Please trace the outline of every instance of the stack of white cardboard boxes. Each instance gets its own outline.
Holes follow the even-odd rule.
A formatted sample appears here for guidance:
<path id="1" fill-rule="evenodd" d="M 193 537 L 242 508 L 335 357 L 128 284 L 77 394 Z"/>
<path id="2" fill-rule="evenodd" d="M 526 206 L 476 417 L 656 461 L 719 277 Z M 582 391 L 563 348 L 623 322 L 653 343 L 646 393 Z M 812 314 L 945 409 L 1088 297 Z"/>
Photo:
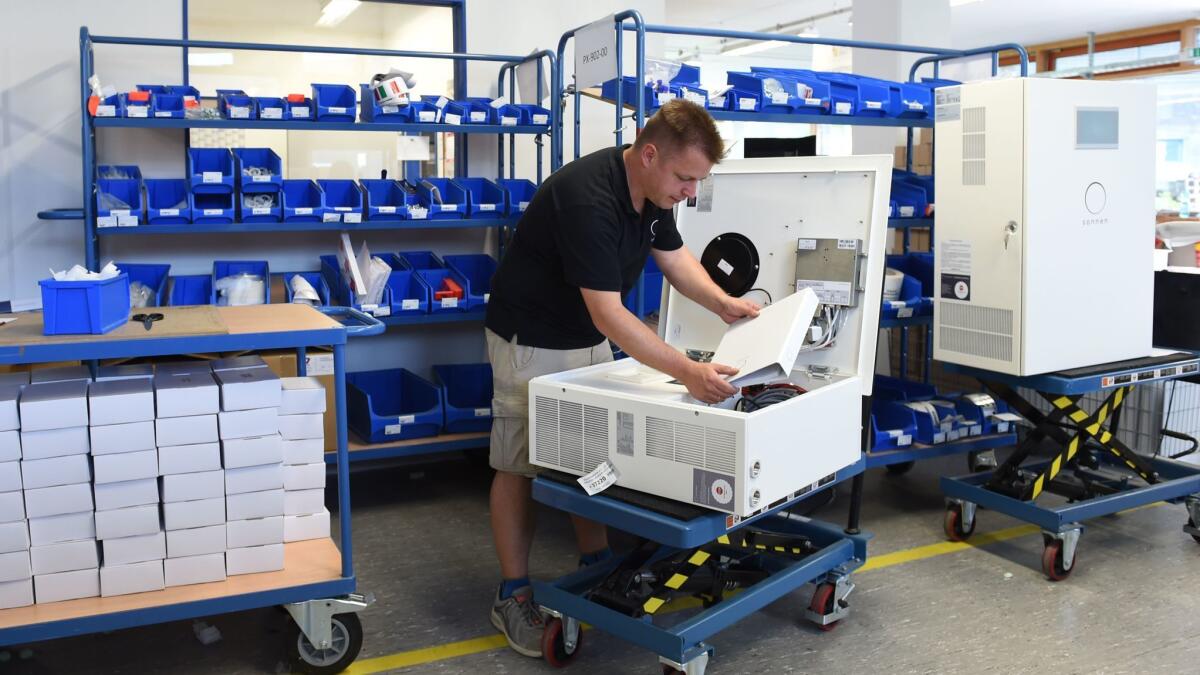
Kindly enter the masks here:
<path id="1" fill-rule="evenodd" d="M 282 401 L 280 409 L 279 426 L 283 449 L 285 500 L 284 537 L 285 542 L 328 537 L 330 530 L 330 515 L 324 504 L 326 468 L 324 461 L 323 417 L 326 407 L 325 390 L 315 378 L 285 378 L 282 382 Z"/>
<path id="2" fill-rule="evenodd" d="M 34 598 L 29 552 L 30 544 L 22 488 L 20 468 L 21 449 L 18 404 L 22 387 L 28 384 L 28 373 L 15 373 L 0 376 L 0 608 L 32 605 Z"/>

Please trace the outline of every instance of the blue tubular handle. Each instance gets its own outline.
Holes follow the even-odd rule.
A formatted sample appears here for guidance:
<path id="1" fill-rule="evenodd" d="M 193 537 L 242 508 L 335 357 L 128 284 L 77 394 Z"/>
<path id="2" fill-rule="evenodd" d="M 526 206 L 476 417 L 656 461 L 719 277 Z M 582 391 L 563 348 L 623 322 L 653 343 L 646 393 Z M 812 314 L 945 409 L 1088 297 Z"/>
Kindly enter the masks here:
<path id="1" fill-rule="evenodd" d="M 73 208 L 59 208 L 40 211 L 36 214 L 39 220 L 82 220 L 84 216 L 82 207 L 75 207 Z"/>
<path id="2" fill-rule="evenodd" d="M 353 308 L 337 306 L 323 306 L 316 308 L 321 312 L 342 322 L 345 327 L 348 336 L 357 337 L 372 336 L 382 334 L 386 328 L 384 324 L 374 317 Z M 347 324 L 347 319 L 353 322 Z"/>

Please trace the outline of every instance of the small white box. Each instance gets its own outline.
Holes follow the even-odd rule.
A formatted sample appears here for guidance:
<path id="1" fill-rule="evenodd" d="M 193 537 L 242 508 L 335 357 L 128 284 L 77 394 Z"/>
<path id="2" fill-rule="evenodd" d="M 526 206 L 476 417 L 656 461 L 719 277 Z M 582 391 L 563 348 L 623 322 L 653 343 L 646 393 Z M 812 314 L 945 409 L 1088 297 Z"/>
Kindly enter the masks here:
<path id="1" fill-rule="evenodd" d="M 80 365 L 76 366 L 66 366 L 47 368 L 36 368 L 30 372 L 30 380 L 32 384 L 61 382 L 68 381 L 82 381 L 87 382 L 91 380 L 90 370 L 87 366 Z"/>
<path id="2" fill-rule="evenodd" d="M 212 554 L 175 558 L 169 558 L 164 561 L 165 581 L 168 587 L 220 581 L 226 580 L 225 553 L 221 552 Z"/>
<path id="3" fill-rule="evenodd" d="M 96 534 L 98 539 L 103 540 L 150 534 L 160 531 L 162 527 L 159 504 L 151 504 L 112 510 L 95 512 Z"/>
<path id="4" fill-rule="evenodd" d="M 222 468 L 220 443 L 215 442 L 186 445 L 158 448 L 158 457 L 159 473 L 163 475 L 178 474 L 217 470 Z"/>
<path id="5" fill-rule="evenodd" d="M 324 462 L 299 465 L 289 465 L 284 467 L 284 489 L 290 491 L 321 489 L 325 489 L 327 468 Z"/>
<path id="6" fill-rule="evenodd" d="M 281 379 L 282 396 L 280 408 L 280 415 L 292 415 L 316 413 L 324 413 L 326 409 L 326 396 L 324 388 L 318 379 L 314 377 L 290 377 Z"/>
<path id="7" fill-rule="evenodd" d="M 0 582 L 10 582 L 30 578 L 33 574 L 32 570 L 30 552 L 25 550 L 0 554 Z"/>
<path id="8" fill-rule="evenodd" d="M 214 414 L 219 411 L 218 386 L 210 373 L 194 373 L 193 374 L 171 375 L 156 374 L 154 381 L 156 397 L 156 417 L 161 418 L 181 417 Z"/>
<path id="9" fill-rule="evenodd" d="M 215 442 L 219 441 L 217 418 L 216 414 L 157 419 L 155 423 L 157 442 L 158 447 L 168 447 Z"/>
<path id="10" fill-rule="evenodd" d="M 160 590 L 165 587 L 164 578 L 163 563 L 161 559 L 130 564 L 112 565 L 107 564 L 100 569 L 100 577 L 101 595 L 105 597 Z"/>
<path id="11" fill-rule="evenodd" d="M 39 518 L 93 511 L 94 507 L 91 483 L 77 483 L 75 484 L 35 489 L 26 489 L 24 493 L 27 518 Z"/>
<path id="12" fill-rule="evenodd" d="M 167 552 L 169 558 L 183 557 L 221 552 L 226 550 L 226 524 L 180 530 L 171 530 L 166 532 Z"/>
<path id="13" fill-rule="evenodd" d="M 125 364 L 127 365 L 106 366 L 102 366 L 97 369 L 97 374 L 95 378 L 95 382 L 100 382 L 135 379 L 143 379 L 152 380 L 154 373 L 154 368 L 152 364 Z"/>
<path id="14" fill-rule="evenodd" d="M 225 494 L 228 495 L 266 491 L 284 488 L 283 467 L 281 463 L 272 464 L 229 469 L 225 470 Z"/>
<path id="15" fill-rule="evenodd" d="M 211 367 L 209 361 L 179 361 L 175 362 L 160 363 L 155 366 L 155 376 L 162 375 L 172 376 L 196 374 L 211 374 Z"/>
<path id="16" fill-rule="evenodd" d="M 88 427 L 69 427 L 67 428 L 21 432 L 22 458 L 26 460 L 34 460 L 73 455 L 87 454 L 90 449 Z"/>
<path id="17" fill-rule="evenodd" d="M 99 596 L 100 592 L 99 583 L 99 569 L 92 569 L 72 571 L 46 575 L 37 575 L 33 577 L 37 604 Z"/>
<path id="18" fill-rule="evenodd" d="M 285 497 L 285 492 L 280 489 L 253 493 L 230 495 L 226 497 L 226 516 L 229 521 L 250 519 L 284 515 Z"/>
<path id="19" fill-rule="evenodd" d="M 155 416 L 155 404 L 153 382 L 146 379 L 128 379 L 92 383 L 89 387 L 89 417 L 91 426 L 100 426 L 152 420 Z"/>
<path id="20" fill-rule="evenodd" d="M 278 420 L 277 407 L 273 407 L 218 413 L 218 420 L 219 432 L 221 440 L 264 436 L 278 433 Z"/>
<path id="21" fill-rule="evenodd" d="M 158 453 L 156 449 L 133 452 L 98 456 L 93 459 L 94 481 L 97 485 L 150 478 L 154 478 L 159 475 L 158 466 Z"/>
<path id="22" fill-rule="evenodd" d="M 43 459 L 21 461 L 21 477 L 23 488 L 29 490 L 41 488 L 90 482 L 92 478 L 88 455 L 70 455 Z"/>
<path id="23" fill-rule="evenodd" d="M 142 421 L 131 423 L 90 427 L 91 447 L 91 454 L 94 456 L 152 449 L 157 447 L 154 421 Z"/>
<path id="24" fill-rule="evenodd" d="M 30 527 L 25 520 L 0 524 L 0 553 L 5 553 L 20 550 L 28 550 L 30 547 Z"/>
<path id="25" fill-rule="evenodd" d="M 35 431 L 74 427 L 86 427 L 89 422 L 87 404 L 87 382 L 78 380 L 43 384 L 31 384 L 22 391 L 20 398 L 20 408 L 21 430 L 26 431 Z"/>
<path id="26" fill-rule="evenodd" d="M 14 461 L 0 463 L 0 491 L 7 492 L 21 490 L 22 488 L 21 461 Z"/>
<path id="27" fill-rule="evenodd" d="M 84 539 L 96 539 L 94 512 L 89 511 L 42 517 L 31 517 L 28 521 L 28 546 L 37 546 Z"/>
<path id="28" fill-rule="evenodd" d="M 279 434 L 283 439 L 288 440 L 323 439 L 324 433 L 324 415 L 319 413 L 311 414 L 287 415 L 279 415 L 278 422 Z"/>
<path id="29" fill-rule="evenodd" d="M 284 542 L 291 542 L 314 539 L 330 538 L 330 514 L 327 509 L 320 512 L 311 515 L 289 516 L 284 516 Z"/>
<path id="30" fill-rule="evenodd" d="M 298 515 L 311 515 L 325 510 L 325 490 L 313 489 L 311 490 L 287 491 L 285 497 L 285 515 L 289 516 Z"/>
<path id="31" fill-rule="evenodd" d="M 34 605 L 33 578 L 15 581 L 0 583 L 0 609 L 6 609 Z"/>
<path id="32" fill-rule="evenodd" d="M 225 495 L 224 470 L 215 470 L 182 474 L 166 475 L 161 478 L 162 498 L 163 503 L 209 499 Z"/>
<path id="33" fill-rule="evenodd" d="M 26 519 L 24 501 L 24 496 L 22 491 L 12 491 L 10 492 L 0 493 L 0 523 L 15 522 Z"/>
<path id="34" fill-rule="evenodd" d="M 267 367 L 215 371 L 215 377 L 220 387 L 221 411 L 236 411 L 263 408 L 278 408 L 281 401 L 281 390 L 279 377 Z"/>
<path id="35" fill-rule="evenodd" d="M 0 429 L 7 431 L 20 429 L 20 418 L 18 410 L 18 403 L 23 386 L 13 383 L 1 383 L 0 388 Z"/>
<path id="36" fill-rule="evenodd" d="M 282 570 L 284 566 L 284 544 L 279 543 L 269 545 L 226 550 L 226 568 L 229 575 L 247 574 Z"/>
<path id="37" fill-rule="evenodd" d="M 160 498 L 158 481 L 156 477 L 143 479 L 93 485 L 95 510 L 99 511 L 110 510 L 142 505 L 159 503 Z"/>
<path id="38" fill-rule="evenodd" d="M 240 548 L 278 543 L 282 543 L 284 539 L 284 516 L 274 516 L 266 518 L 231 521 L 226 524 L 227 548 Z"/>
<path id="39" fill-rule="evenodd" d="M 226 522 L 226 501 L 224 497 L 218 497 L 209 499 L 179 502 L 175 502 L 163 504 L 164 526 L 166 530 L 176 530 L 203 527 L 220 524 Z"/>
<path id="40" fill-rule="evenodd" d="M 325 452 L 323 438 L 290 441 L 286 440 L 282 441 L 283 461 L 285 465 L 309 464 L 323 462 Z"/>
<path id="41" fill-rule="evenodd" d="M 253 354 L 234 357 L 228 357 L 215 360 L 210 363 L 211 369 L 214 373 L 221 371 L 230 371 L 255 368 L 265 369 L 269 367 L 260 355 Z"/>
<path id="42" fill-rule="evenodd" d="M 16 461 L 22 458 L 21 435 L 18 430 L 8 430 L 6 431 L 0 431 L 0 462 Z"/>
<path id="43" fill-rule="evenodd" d="M 105 565 L 120 565 L 155 560 L 161 560 L 166 557 L 166 541 L 164 532 L 160 531 L 150 534 L 103 540 L 103 557 Z"/>
<path id="44" fill-rule="evenodd" d="M 221 441 L 224 468 L 229 469 L 270 464 L 282 463 L 283 457 L 282 440 L 278 434 L 253 438 L 232 439 Z"/>
<path id="45" fill-rule="evenodd" d="M 99 551 L 95 538 L 30 547 L 29 557 L 33 575 L 41 575 L 99 567 Z"/>

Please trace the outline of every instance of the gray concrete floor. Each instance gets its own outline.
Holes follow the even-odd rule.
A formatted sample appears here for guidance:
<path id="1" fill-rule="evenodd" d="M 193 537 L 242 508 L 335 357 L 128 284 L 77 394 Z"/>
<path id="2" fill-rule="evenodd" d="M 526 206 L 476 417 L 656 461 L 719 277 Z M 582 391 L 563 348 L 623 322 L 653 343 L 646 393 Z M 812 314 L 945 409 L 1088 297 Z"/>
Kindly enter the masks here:
<path id="1" fill-rule="evenodd" d="M 1037 534 L 858 573 L 850 616 L 834 631 L 822 634 L 801 619 L 811 591 L 803 588 L 713 639 L 717 653 L 709 673 L 860 673 L 881 670 L 892 673 L 1156 673 L 1197 672 L 1200 655 L 1200 590 L 1200 546 L 1179 530 L 1186 516 L 1181 506 L 1162 505 L 1090 522 L 1080 544 L 1080 564 L 1069 580 L 1055 585 L 1040 574 L 1041 539 Z M 355 557 L 360 590 L 375 592 L 377 605 L 362 615 L 366 636 L 359 664 L 376 657 L 494 634 L 486 614 L 498 578 L 487 526 L 489 470 L 474 462 L 458 459 L 412 468 L 381 468 L 352 475 Z M 225 637 L 218 643 L 202 647 L 187 621 L 28 645 L 33 654 L 0 654 L 0 673 L 284 673 L 286 615 L 276 608 L 207 618 Z M 874 534 L 869 553 L 876 556 L 941 542 L 942 503 L 936 477 L 964 472 L 964 458 L 932 460 L 897 478 L 876 470 L 868 473 L 862 525 Z M 597 631 L 588 631 L 585 648 L 570 669 L 576 674 L 658 672 L 654 655 Z M 398 669 L 403 673 L 549 673 L 550 667 L 503 648 Z M 534 576 L 549 578 L 574 569 L 576 558 L 566 517 L 544 510 L 532 563 Z M 818 516 L 842 523 L 850 490 L 846 485 Z M 1009 528 L 1019 523 L 993 512 L 980 511 L 978 533 Z"/>

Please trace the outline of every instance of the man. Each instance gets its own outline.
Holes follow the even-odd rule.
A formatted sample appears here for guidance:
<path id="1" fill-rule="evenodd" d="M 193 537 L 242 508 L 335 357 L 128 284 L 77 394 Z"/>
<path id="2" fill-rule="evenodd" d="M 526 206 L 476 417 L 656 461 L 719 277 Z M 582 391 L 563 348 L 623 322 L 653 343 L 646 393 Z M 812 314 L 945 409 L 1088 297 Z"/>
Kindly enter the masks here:
<path id="1" fill-rule="evenodd" d="M 632 288 L 651 253 L 668 282 L 680 292 L 728 322 L 758 315 L 758 305 L 727 295 L 711 279 L 695 257 L 682 245 L 671 207 L 696 195 L 698 185 L 725 152 L 714 121 L 702 107 L 679 99 L 666 103 L 647 123 L 633 145 L 598 151 L 572 162 L 550 176 L 533 196 L 493 280 L 486 320 L 486 338 L 494 379 L 490 464 L 497 471 L 490 491 L 491 523 L 503 579 L 492 607 L 491 620 L 515 651 L 531 657 L 541 657 L 542 617 L 533 601 L 527 574 L 535 520 L 530 485 L 537 469 L 529 463 L 528 420 L 528 383 L 531 378 L 612 360 L 610 339 L 636 360 L 677 378 L 697 400 L 715 404 L 737 391 L 724 378 L 737 372 L 727 365 L 693 362 L 665 343 L 622 305 L 622 295 Z M 572 516 L 582 564 L 597 562 L 610 556 L 604 525 Z"/>

